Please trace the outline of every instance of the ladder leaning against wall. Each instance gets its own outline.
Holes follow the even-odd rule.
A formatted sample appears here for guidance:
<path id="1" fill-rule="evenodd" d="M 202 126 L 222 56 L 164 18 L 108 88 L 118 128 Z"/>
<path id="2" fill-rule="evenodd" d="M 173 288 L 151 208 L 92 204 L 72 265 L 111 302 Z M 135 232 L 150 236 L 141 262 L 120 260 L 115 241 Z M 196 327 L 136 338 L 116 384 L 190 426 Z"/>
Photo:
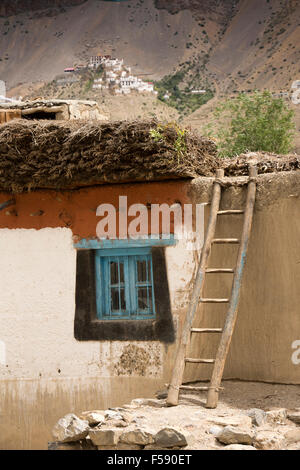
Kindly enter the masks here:
<path id="1" fill-rule="evenodd" d="M 224 170 L 217 170 L 214 183 L 210 214 L 208 226 L 193 290 L 181 337 L 178 345 L 173 373 L 168 392 L 167 403 L 170 407 L 178 404 L 180 390 L 201 391 L 208 391 L 206 408 L 215 408 L 218 402 L 219 392 L 225 364 L 237 317 L 240 289 L 251 229 L 255 202 L 257 168 L 254 164 L 249 170 L 249 175 L 246 204 L 244 210 L 219 210 L 222 192 L 222 179 L 224 175 Z M 193 328 L 194 319 L 205 303 L 212 303 L 216 304 L 229 303 L 224 328 Z M 222 334 L 215 359 L 190 358 L 186 356 L 191 337 L 195 334 L 201 336 L 206 333 L 211 334 Z M 234 274 L 230 299 L 210 298 L 202 298 L 206 274 L 214 274 L 216 273 L 229 273 Z M 239 249 L 235 269 L 229 268 L 207 268 L 211 250 L 212 244 L 239 244 Z M 182 385 L 186 363 L 201 363 L 214 365 L 209 386 L 197 387 Z M 242 234 L 240 239 L 230 238 L 214 238 L 218 216 L 225 216 L 229 214 L 233 215 L 244 214 L 244 218 Z M 197 308 L 200 301 L 200 309 Z"/>

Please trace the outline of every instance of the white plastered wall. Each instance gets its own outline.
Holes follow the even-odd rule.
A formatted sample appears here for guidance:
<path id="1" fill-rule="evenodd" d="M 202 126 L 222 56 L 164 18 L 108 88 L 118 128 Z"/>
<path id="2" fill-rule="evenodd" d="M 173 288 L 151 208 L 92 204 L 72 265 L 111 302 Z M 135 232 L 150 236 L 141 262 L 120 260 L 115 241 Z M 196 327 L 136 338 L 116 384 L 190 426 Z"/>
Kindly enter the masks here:
<path id="1" fill-rule="evenodd" d="M 5 351 L 6 361 L 0 360 L 0 378 L 26 378 L 76 376 L 109 376 L 114 374 L 113 363 L 129 342 L 78 342 L 74 338 L 75 289 L 76 269 L 76 251 L 73 246 L 71 230 L 62 228 L 47 228 L 42 230 L 8 229 L 0 229 L 0 257 L 1 261 L 0 274 L 0 331 L 1 351 Z M 184 307 L 186 290 L 194 271 L 193 252 L 184 248 L 184 242 L 180 241 L 177 246 L 167 248 L 166 253 L 171 299 L 174 309 Z M 160 343 L 136 342 L 138 346 L 142 346 L 160 356 L 162 362 L 164 349 Z M 151 375 L 162 378 L 163 368 L 161 364 L 152 366 Z"/>
<path id="2" fill-rule="evenodd" d="M 76 251 L 73 246 L 72 231 L 66 228 L 47 228 L 39 230 L 15 229 L 0 229 L 0 384 L 2 400 L 0 404 L 0 414 L 3 418 L 0 427 L 0 448 L 44 448 L 50 437 L 51 427 L 61 415 L 87 407 L 104 407 L 124 404 L 134 398 L 153 395 L 155 391 L 164 386 L 172 353 L 167 355 L 168 347 L 158 342 L 100 342 L 96 341 L 78 342 L 74 337 L 75 294 L 76 282 Z M 176 308 L 183 305 L 179 301 L 185 288 L 189 284 L 194 268 L 194 252 L 184 248 L 182 240 L 177 246 L 166 248 L 166 254 L 171 300 L 176 318 Z M 136 358 L 144 354 L 151 358 L 143 368 L 128 372 L 120 366 L 120 358 L 128 346 L 135 347 Z M 22 422 L 14 430 L 15 416 Z M 11 429 L 12 437 L 7 434 L 7 429 Z M 32 428 L 33 414 L 36 428 Z"/>

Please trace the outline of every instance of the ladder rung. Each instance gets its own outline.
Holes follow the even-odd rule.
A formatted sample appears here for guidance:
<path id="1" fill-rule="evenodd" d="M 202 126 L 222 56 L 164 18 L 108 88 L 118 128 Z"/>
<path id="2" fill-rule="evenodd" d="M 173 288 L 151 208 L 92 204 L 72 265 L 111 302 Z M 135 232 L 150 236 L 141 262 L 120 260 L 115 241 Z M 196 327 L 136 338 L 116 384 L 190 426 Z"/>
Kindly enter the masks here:
<path id="1" fill-rule="evenodd" d="M 209 268 L 211 269 L 206 269 L 206 273 L 233 273 L 235 272 L 234 269 L 224 268 Z"/>
<path id="2" fill-rule="evenodd" d="M 193 333 L 222 333 L 222 328 L 192 328 L 191 331 Z"/>
<path id="3" fill-rule="evenodd" d="M 220 210 L 222 211 L 218 211 L 217 214 L 220 215 L 237 214 L 244 214 L 245 211 L 243 210 Z"/>
<path id="4" fill-rule="evenodd" d="M 222 298 L 218 299 L 206 298 L 202 298 L 201 297 L 200 302 L 205 303 L 229 303 L 229 299 L 220 299 Z"/>
<path id="5" fill-rule="evenodd" d="M 215 359 L 205 359 L 189 358 L 185 358 L 185 361 L 191 363 L 202 363 L 213 364 L 215 361 Z"/>
<path id="6" fill-rule="evenodd" d="M 209 390 L 209 387 L 207 386 L 198 386 L 200 387 L 194 386 L 179 386 L 180 390 L 198 391 L 205 391 Z"/>
<path id="7" fill-rule="evenodd" d="M 219 238 L 217 239 L 213 239 L 212 242 L 214 244 L 239 244 L 240 240 L 235 238 Z"/>

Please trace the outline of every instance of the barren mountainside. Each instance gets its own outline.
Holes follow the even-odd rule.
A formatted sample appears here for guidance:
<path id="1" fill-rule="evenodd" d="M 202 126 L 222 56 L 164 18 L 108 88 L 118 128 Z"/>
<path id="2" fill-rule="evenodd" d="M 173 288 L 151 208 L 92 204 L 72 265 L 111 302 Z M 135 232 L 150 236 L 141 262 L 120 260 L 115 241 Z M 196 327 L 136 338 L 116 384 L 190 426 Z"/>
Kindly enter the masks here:
<path id="1" fill-rule="evenodd" d="M 300 0 L 124 0 L 120 2 L 104 0 L 2 0 L 0 4 L 0 18 L 0 79 L 5 80 L 11 95 L 26 94 L 26 84 L 33 84 L 31 88 L 36 91 L 39 82 L 50 83 L 57 76 L 63 74 L 64 68 L 87 63 L 91 55 L 107 54 L 124 59 L 125 64 L 131 67 L 133 74 L 152 81 L 164 79 L 162 93 L 173 87 L 181 91 L 204 88 L 217 99 L 225 95 L 254 89 L 289 92 L 293 81 L 300 79 Z M 178 112 L 163 102 L 154 106 L 156 98 L 131 96 L 118 101 L 132 101 L 131 117 L 147 116 L 140 109 L 147 108 L 147 114 L 154 113 L 159 108 L 163 114 Z M 198 128 L 208 112 L 213 100 L 197 110 L 189 109 L 188 123 Z M 69 95 L 66 90 L 59 89 L 53 97 L 66 98 L 80 93 L 80 98 L 93 98 L 93 91 L 79 90 L 73 89 Z M 105 106 L 112 106 L 111 115 L 121 119 L 129 110 L 127 105 L 108 104 L 109 100 L 114 102 L 113 98 L 106 98 Z M 297 114 L 297 128 L 299 128 L 300 105 L 294 107 Z M 40 96 L 38 91 L 32 95 Z"/>
<path id="2" fill-rule="evenodd" d="M 56 7 L 59 8 L 78 5 L 85 2 L 87 0 L 1 0 L 0 7 L 0 16 L 7 17 L 21 13 L 28 12 L 33 12 L 33 11 Z"/>
<path id="3" fill-rule="evenodd" d="M 276 90 L 289 89 L 293 80 L 299 79 L 300 6 L 299 0 L 141 0 L 125 0 L 121 2 L 98 0 L 2 0 L 0 4 L 0 15 L 8 17 L 0 19 L 0 79 L 6 80 L 9 88 L 17 84 L 43 80 L 50 81 L 66 67 L 87 61 L 90 55 L 104 53 L 124 58 L 127 64 L 133 67 L 133 72 L 147 73 L 151 80 L 160 78 L 177 70 L 180 63 L 188 64 L 190 78 L 196 85 L 207 82 L 221 90 L 267 88 Z"/>
<path id="4" fill-rule="evenodd" d="M 201 16 L 221 24 L 226 25 L 230 19 L 236 12 L 236 7 L 241 0 L 226 0 L 222 1 L 218 0 L 175 0 L 171 1 L 167 0 L 155 0 L 155 5 L 157 9 L 164 9 L 173 14 L 186 9 L 191 11 L 195 17 L 201 20 Z"/>

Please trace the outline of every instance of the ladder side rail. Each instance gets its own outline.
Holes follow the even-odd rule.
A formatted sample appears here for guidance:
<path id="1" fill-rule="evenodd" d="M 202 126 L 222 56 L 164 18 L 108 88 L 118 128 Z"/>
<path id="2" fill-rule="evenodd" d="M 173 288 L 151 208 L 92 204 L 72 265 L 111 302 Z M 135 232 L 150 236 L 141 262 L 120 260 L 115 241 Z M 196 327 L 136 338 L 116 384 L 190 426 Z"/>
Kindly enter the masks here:
<path id="1" fill-rule="evenodd" d="M 223 331 L 218 349 L 207 398 L 206 408 L 216 408 L 218 401 L 219 389 L 221 382 L 225 365 L 226 359 L 229 349 L 237 317 L 241 283 L 246 259 L 248 245 L 252 224 L 256 192 L 256 183 L 255 178 L 257 175 L 257 166 L 251 166 L 249 173 L 250 179 L 248 184 L 248 188 L 243 228 L 237 260 L 237 265 L 234 276 L 230 301 Z"/>
<path id="2" fill-rule="evenodd" d="M 182 383 L 185 366 L 185 356 L 191 333 L 191 329 L 193 321 L 204 286 L 205 273 L 211 249 L 211 244 L 215 231 L 217 217 L 217 213 L 219 209 L 221 197 L 221 186 L 219 182 L 214 181 L 212 201 L 209 220 L 206 235 L 202 249 L 200 260 L 193 289 L 191 298 L 180 338 L 178 342 L 174 367 L 171 382 L 169 386 L 167 401 L 167 406 L 175 406 L 178 404 L 179 392 L 179 388 Z M 224 170 L 220 169 L 216 171 L 216 179 L 218 180 L 224 176 Z"/>

